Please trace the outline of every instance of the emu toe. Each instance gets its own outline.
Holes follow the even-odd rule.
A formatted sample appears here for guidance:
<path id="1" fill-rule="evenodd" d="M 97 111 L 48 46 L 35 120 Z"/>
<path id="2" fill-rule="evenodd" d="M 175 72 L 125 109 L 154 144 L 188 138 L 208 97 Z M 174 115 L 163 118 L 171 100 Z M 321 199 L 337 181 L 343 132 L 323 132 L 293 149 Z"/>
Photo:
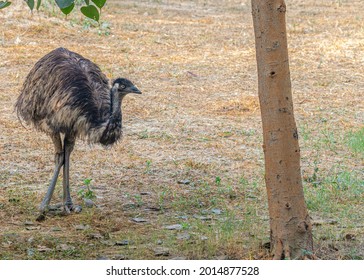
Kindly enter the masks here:
<path id="1" fill-rule="evenodd" d="M 80 213 L 82 211 L 82 207 L 79 205 L 70 204 L 72 205 L 65 204 L 63 209 L 64 211 L 64 213 L 69 214 L 72 212 L 76 213 Z"/>
<path id="2" fill-rule="evenodd" d="M 47 214 L 51 216 L 62 216 L 71 214 L 71 212 L 78 213 L 80 213 L 82 211 L 82 207 L 79 205 L 73 205 L 75 204 L 67 205 L 69 204 L 64 205 L 61 203 L 60 203 L 53 205 L 49 205 L 46 210 L 40 211 L 39 215 L 36 219 L 36 221 L 40 222 L 45 220 L 47 215 Z"/>
<path id="3" fill-rule="evenodd" d="M 36 221 L 40 222 L 45 220 L 46 218 L 46 214 L 48 213 L 53 216 L 57 215 L 61 215 L 63 206 L 62 203 L 58 203 L 54 205 L 50 205 L 46 206 L 42 204 L 40 207 L 40 211 L 39 215 L 36 219 Z"/>

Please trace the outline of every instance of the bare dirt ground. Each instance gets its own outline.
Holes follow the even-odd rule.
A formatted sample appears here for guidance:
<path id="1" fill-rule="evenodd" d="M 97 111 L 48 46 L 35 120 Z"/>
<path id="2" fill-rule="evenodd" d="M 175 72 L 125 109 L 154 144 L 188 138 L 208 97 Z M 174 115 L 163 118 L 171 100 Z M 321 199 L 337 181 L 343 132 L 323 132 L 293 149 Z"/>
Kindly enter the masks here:
<path id="1" fill-rule="evenodd" d="M 0 11 L 0 76 L 0 259 L 169 259 L 173 258 L 196 259 L 268 259 L 269 222 L 264 182 L 264 171 L 253 31 L 249 1 L 244 0 L 166 1 L 124 1 L 108 0 L 108 6 L 103 10 L 101 27 L 93 27 L 76 11 L 66 20 L 49 5 L 30 16 L 24 1 L 13 1 L 14 5 Z M 290 64 L 297 124 L 299 129 L 302 155 L 302 168 L 307 204 L 314 223 L 315 253 L 321 259 L 364 259 L 364 197 L 363 150 L 353 150 L 350 139 L 364 128 L 364 13 L 361 1 L 287 1 L 287 26 L 289 37 Z M 66 216 L 50 216 L 42 223 L 35 222 L 38 206 L 45 192 L 53 170 L 53 145 L 47 136 L 21 125 L 12 109 L 25 76 L 40 57 L 60 46 L 73 50 L 96 62 L 110 79 L 120 76 L 130 78 L 143 92 L 143 96 L 128 96 L 123 103 L 124 140 L 109 150 L 78 141 L 72 155 L 71 172 L 72 194 L 76 202 L 84 206 L 83 213 Z M 85 207 L 81 194 L 86 177 L 92 179 L 90 186 L 96 197 L 92 208 Z M 61 202 L 61 181 L 60 179 L 52 203 Z"/>

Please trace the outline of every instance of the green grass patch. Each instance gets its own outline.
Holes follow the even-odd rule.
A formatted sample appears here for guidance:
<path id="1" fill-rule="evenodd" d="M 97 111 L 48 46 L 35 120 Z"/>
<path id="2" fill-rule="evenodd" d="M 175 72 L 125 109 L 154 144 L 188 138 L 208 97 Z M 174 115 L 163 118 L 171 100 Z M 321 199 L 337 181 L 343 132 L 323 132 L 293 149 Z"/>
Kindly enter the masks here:
<path id="1" fill-rule="evenodd" d="M 329 174 L 324 175 L 322 174 L 318 174 L 319 180 L 305 185 L 305 196 L 308 209 L 318 213 L 324 217 L 340 217 L 346 219 L 353 215 L 349 213 L 358 213 L 358 208 L 362 207 L 362 203 L 364 196 L 364 181 L 363 174 L 357 171 L 352 171 L 342 170 L 338 171 L 335 171 Z M 358 217 L 354 214 L 353 221 Z"/>
<path id="2" fill-rule="evenodd" d="M 349 132 L 346 136 L 346 141 L 347 145 L 351 148 L 354 153 L 364 155 L 364 127 L 357 131 Z"/>

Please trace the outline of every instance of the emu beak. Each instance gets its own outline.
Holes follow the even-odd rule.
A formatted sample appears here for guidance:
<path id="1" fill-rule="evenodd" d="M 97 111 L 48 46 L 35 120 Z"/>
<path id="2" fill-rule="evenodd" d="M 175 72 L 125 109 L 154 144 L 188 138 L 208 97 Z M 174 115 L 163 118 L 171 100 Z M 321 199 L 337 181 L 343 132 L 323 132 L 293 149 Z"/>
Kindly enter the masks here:
<path id="1" fill-rule="evenodd" d="M 136 87 L 134 86 L 131 87 L 129 87 L 128 90 L 130 93 L 141 94 L 143 93 Z"/>

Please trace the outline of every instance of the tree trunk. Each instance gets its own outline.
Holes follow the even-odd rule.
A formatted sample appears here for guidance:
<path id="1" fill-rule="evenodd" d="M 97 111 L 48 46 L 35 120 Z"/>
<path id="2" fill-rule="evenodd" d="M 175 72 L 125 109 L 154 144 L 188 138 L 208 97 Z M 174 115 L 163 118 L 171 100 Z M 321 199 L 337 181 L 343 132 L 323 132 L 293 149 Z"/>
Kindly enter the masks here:
<path id="1" fill-rule="evenodd" d="M 258 75 L 258 89 L 262 119 L 265 162 L 265 179 L 268 196 L 269 216 L 270 214 L 271 251 L 275 259 L 294 259 L 311 258 L 313 250 L 312 229 L 304 198 L 300 166 L 300 151 L 298 141 L 298 135 L 294 117 L 288 57 L 285 16 L 286 6 L 284 0 L 252 0 L 252 11 L 254 26 Z"/>

